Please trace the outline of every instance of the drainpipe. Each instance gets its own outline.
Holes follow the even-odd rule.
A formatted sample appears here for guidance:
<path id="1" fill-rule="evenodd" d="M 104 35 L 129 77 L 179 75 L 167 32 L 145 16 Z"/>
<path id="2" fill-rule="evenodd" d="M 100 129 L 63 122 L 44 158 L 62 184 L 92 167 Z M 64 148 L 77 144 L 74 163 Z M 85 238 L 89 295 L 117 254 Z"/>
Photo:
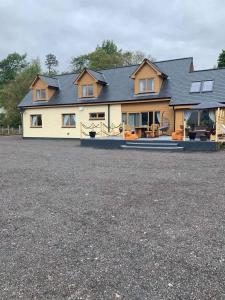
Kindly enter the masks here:
<path id="1" fill-rule="evenodd" d="M 21 125 L 22 129 L 22 139 L 24 136 L 24 130 L 23 117 L 24 109 L 22 108 L 20 108 L 21 124 L 22 126 Z"/>
<path id="2" fill-rule="evenodd" d="M 110 132 L 110 122 L 111 124 L 110 115 L 110 104 L 108 104 L 108 132 Z"/>
<path id="3" fill-rule="evenodd" d="M 175 133 L 176 123 L 176 115 L 175 110 L 173 105 L 173 109 L 174 121 L 174 130 L 173 130 Z"/>

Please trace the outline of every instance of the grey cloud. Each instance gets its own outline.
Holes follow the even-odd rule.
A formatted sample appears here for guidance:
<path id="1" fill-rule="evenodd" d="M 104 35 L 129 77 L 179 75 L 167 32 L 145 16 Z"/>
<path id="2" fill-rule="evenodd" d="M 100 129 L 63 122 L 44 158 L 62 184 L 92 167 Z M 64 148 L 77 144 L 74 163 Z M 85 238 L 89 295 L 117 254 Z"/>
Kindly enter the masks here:
<path id="1" fill-rule="evenodd" d="M 56 54 L 60 63 L 60 70 L 67 69 L 71 57 L 94 50 L 95 46 L 105 39 L 113 39 L 123 50 L 141 50 L 160 60 L 189 56 L 194 56 L 195 65 L 199 68 L 209 68 L 215 64 L 219 53 L 225 46 L 223 35 L 223 29 L 225 25 L 225 3 L 221 0 L 173 0 L 169 1 L 165 0 L 154 1 L 150 0 L 115 0 L 111 1 L 101 0 L 39 0 L 35 1 L 27 0 L 20 1 L 19 5 L 17 0 L 0 0 L 0 18 L 1 22 L 0 33 L 0 60 L 9 53 L 15 51 L 22 53 L 26 52 L 30 58 L 39 56 L 43 62 L 45 54 L 52 52 Z"/>

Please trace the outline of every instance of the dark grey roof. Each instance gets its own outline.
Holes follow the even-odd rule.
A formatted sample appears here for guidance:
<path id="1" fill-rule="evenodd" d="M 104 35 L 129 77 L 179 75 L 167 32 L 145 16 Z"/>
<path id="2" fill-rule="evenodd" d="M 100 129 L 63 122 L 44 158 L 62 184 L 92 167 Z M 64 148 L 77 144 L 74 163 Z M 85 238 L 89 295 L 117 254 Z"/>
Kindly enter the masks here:
<path id="1" fill-rule="evenodd" d="M 39 75 L 38 77 L 43 81 L 47 83 L 46 84 L 50 87 L 60 88 L 59 87 L 59 83 L 57 78 L 55 78 L 43 75 Z"/>
<path id="2" fill-rule="evenodd" d="M 92 69 L 87 69 L 87 70 L 96 80 L 101 82 L 103 83 L 107 83 L 103 73 L 96 71 L 90 70 Z"/>
<path id="3" fill-rule="evenodd" d="M 59 89 L 52 98 L 48 102 L 44 101 L 32 102 L 32 92 L 30 91 L 21 102 L 19 107 L 23 107 L 68 104 L 78 104 L 106 102 L 143 100 L 161 98 L 166 98 L 171 99 L 170 105 L 180 105 L 192 103 L 198 104 L 199 102 L 210 101 L 225 102 L 225 69 L 190 72 L 190 66 L 192 62 L 192 57 L 188 58 L 178 59 L 156 62 L 154 63 L 162 72 L 168 76 L 164 81 L 159 94 L 152 94 L 134 95 L 134 80 L 129 77 L 134 72 L 138 65 L 108 69 L 96 71 L 88 70 L 89 71 L 94 72 L 94 76 L 100 76 L 97 78 L 104 78 L 104 82 L 107 82 L 98 98 L 86 98 L 84 99 L 78 98 L 77 87 L 74 83 L 79 74 L 67 74 L 55 76 L 57 78 L 59 85 Z M 201 80 L 211 80 L 212 78 L 215 82 L 213 92 L 207 92 L 196 94 L 189 92 L 191 83 L 192 81 Z"/>
<path id="4" fill-rule="evenodd" d="M 220 103 L 215 101 L 209 102 L 205 101 L 207 102 L 203 102 L 199 104 L 193 106 L 192 110 L 201 110 L 208 109 L 223 108 L 225 107 L 225 104 Z"/>

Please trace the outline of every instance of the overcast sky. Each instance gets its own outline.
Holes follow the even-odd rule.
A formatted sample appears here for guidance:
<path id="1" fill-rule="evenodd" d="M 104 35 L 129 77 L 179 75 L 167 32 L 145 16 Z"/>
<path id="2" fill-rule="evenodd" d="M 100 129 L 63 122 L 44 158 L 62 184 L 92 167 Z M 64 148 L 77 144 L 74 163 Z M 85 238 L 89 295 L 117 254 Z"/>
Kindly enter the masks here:
<path id="1" fill-rule="evenodd" d="M 38 57 L 44 62 L 44 56 L 48 53 L 55 53 L 60 63 L 60 70 L 68 70 L 71 57 L 90 52 L 105 39 L 113 39 L 119 47 L 125 50 L 140 50 L 149 54 L 159 60 L 163 60 L 190 56 L 194 57 L 195 68 L 210 68 L 215 65 L 219 53 L 225 46 L 225 0 L 219 0 L 130 0 L 16 0 L 0 0 L 0 60 L 12 52 L 27 53 L 29 59 Z"/>

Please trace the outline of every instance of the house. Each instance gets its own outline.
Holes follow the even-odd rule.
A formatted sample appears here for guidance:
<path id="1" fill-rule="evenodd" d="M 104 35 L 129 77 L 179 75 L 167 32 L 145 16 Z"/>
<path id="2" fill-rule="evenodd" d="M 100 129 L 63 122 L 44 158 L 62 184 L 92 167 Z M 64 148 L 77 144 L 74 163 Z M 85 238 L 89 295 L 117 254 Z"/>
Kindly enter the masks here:
<path id="1" fill-rule="evenodd" d="M 86 68 L 79 74 L 65 74 L 52 77 L 37 75 L 33 82 L 28 93 L 20 103 L 19 108 L 22 114 L 23 128 L 23 137 L 28 138 L 81 138 L 81 124 L 85 124 L 86 128 L 92 124 L 104 123 L 108 129 L 112 124 L 118 125 L 123 122 L 138 132 L 140 136 L 144 136 L 146 129 L 155 124 L 166 128 L 165 134 L 169 135 L 184 124 L 185 113 L 200 103 L 225 102 L 225 69 L 214 69 L 194 71 L 193 59 L 192 57 L 155 62 L 154 63 L 145 58 L 140 65 L 135 65 L 94 71 Z M 203 112 L 196 111 L 188 115 L 189 122 L 198 125 L 203 121 L 211 122 L 209 111 Z"/>

